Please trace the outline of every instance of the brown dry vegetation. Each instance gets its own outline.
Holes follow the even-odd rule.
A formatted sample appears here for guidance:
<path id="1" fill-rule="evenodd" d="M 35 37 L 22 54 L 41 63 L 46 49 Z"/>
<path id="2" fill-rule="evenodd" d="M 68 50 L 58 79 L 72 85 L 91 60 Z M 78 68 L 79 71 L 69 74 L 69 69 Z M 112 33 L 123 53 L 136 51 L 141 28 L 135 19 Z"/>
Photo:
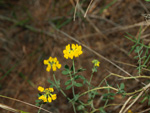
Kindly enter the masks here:
<path id="1" fill-rule="evenodd" d="M 40 85 L 44 87 L 49 87 L 50 85 L 47 81 L 47 79 L 52 79 L 52 74 L 45 71 L 45 67 L 43 64 L 43 59 L 46 59 L 50 56 L 57 57 L 62 65 L 68 64 L 72 61 L 64 59 L 62 51 L 68 43 L 78 43 L 83 45 L 83 53 L 80 57 L 76 59 L 76 66 L 85 68 L 88 70 L 82 74 L 89 79 L 91 72 L 92 65 L 91 62 L 94 59 L 98 59 L 101 63 L 98 73 L 95 73 L 92 83 L 93 85 L 97 85 L 109 73 L 108 71 L 125 76 L 129 76 L 127 74 L 109 62 L 107 59 L 113 62 L 127 72 L 134 76 L 138 75 L 136 68 L 123 63 L 137 65 L 137 60 L 134 59 L 134 54 L 128 55 L 128 53 L 133 43 L 125 38 L 126 31 L 134 36 L 137 36 L 139 32 L 140 26 L 145 27 L 145 22 L 144 18 L 141 14 L 149 13 L 150 9 L 150 4 L 141 0 L 117 0 L 113 5 L 102 11 L 103 8 L 115 0 L 94 0 L 85 18 L 83 16 L 90 2 L 90 1 L 81 0 L 78 8 L 77 6 L 76 18 L 73 22 L 74 8 L 77 3 L 73 0 L 7 0 L 0 0 L 0 78 L 3 77 L 0 81 L 0 94 L 3 95 L 21 100 L 29 103 L 34 104 L 38 94 L 37 87 Z M 48 103 L 42 107 L 54 113 L 73 113 L 71 104 L 64 98 L 62 94 L 55 91 L 59 94 L 57 100 L 49 104 Z M 141 83 L 134 80 L 122 80 L 112 76 L 107 81 L 109 84 L 114 86 L 123 82 L 126 84 L 125 89 L 128 93 L 144 86 Z M 10 106 L 17 109 L 34 113 L 37 113 L 38 109 L 19 102 L 3 98 L 0 98 L 0 103 Z M 134 111 L 132 112 L 138 112 L 147 108 L 147 103 L 141 104 L 138 102 L 130 108 Z M 150 43 L 149 33 L 150 33 L 148 25 L 147 28 L 142 34 L 143 39 L 145 44 Z M 109 113 L 118 113 L 122 106 L 118 106 L 116 107 L 109 107 L 105 110 Z M 56 76 L 61 80 L 62 87 L 67 78 L 60 73 L 63 68 L 56 72 Z M 96 97 L 95 104 L 96 107 L 103 106 L 104 103 L 99 101 L 101 96 L 105 91 L 99 91 L 100 95 Z M 117 96 L 113 102 L 115 104 L 123 103 L 128 99 Z M 12 113 L 7 111 L 0 108 L 0 113 Z M 79 88 L 75 92 L 82 92 L 87 89 Z M 71 91 L 65 91 L 71 98 Z M 150 74 L 147 70 L 144 75 L 150 75 Z M 84 96 L 83 101 L 87 98 Z M 123 62 L 121 64 L 117 61 Z"/>

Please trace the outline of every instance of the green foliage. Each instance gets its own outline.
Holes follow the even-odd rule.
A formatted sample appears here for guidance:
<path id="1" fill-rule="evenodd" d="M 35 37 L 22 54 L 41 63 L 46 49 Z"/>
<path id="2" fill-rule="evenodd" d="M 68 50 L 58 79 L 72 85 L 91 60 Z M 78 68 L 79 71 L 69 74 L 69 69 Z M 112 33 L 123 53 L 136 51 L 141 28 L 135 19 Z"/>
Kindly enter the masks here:
<path id="1" fill-rule="evenodd" d="M 102 98 L 103 101 L 110 100 L 114 100 L 115 93 L 107 93 L 103 94 L 103 100 Z"/>
<path id="2" fill-rule="evenodd" d="M 140 39 L 141 35 L 141 30 L 143 29 L 140 29 L 140 32 L 137 39 L 132 35 L 128 33 L 127 32 L 128 36 L 125 36 L 126 38 L 133 42 L 134 42 L 134 44 L 131 49 L 129 53 L 129 54 L 133 52 L 134 50 L 134 54 L 135 52 L 137 56 L 136 56 L 133 58 L 138 60 L 138 65 L 137 69 L 139 74 L 143 73 L 142 72 L 142 69 L 145 68 L 147 68 L 148 64 L 149 59 L 150 61 L 150 56 L 149 52 L 150 50 L 150 46 L 149 45 L 145 45 L 143 41 L 143 40 Z"/>
<path id="3" fill-rule="evenodd" d="M 118 90 L 117 94 L 122 94 L 122 96 L 125 96 L 125 92 L 126 93 L 124 89 L 125 87 L 124 83 L 121 83 L 120 86 L 120 88 L 117 84 Z"/>
<path id="4" fill-rule="evenodd" d="M 99 109 L 100 113 L 106 113 L 106 112 L 103 107 L 100 107 Z"/>
<path id="5" fill-rule="evenodd" d="M 145 94 L 143 97 L 143 99 L 141 101 L 142 105 L 146 100 L 148 102 L 148 106 L 150 106 L 150 95 L 149 94 Z"/>

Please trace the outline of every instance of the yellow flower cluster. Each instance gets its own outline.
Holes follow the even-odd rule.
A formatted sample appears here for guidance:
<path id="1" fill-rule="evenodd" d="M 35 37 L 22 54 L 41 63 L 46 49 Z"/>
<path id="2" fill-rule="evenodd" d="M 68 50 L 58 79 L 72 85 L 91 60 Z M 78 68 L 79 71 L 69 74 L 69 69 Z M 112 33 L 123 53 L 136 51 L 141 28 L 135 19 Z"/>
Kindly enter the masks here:
<path id="1" fill-rule="evenodd" d="M 55 56 L 55 58 L 49 57 L 49 59 L 48 60 L 44 60 L 44 64 L 47 65 L 48 65 L 46 69 L 47 72 L 48 70 L 48 73 L 51 69 L 52 67 L 53 71 L 56 71 L 56 68 L 60 69 L 61 68 L 61 64 L 59 64 L 59 62 Z"/>
<path id="2" fill-rule="evenodd" d="M 53 91 L 54 93 L 54 89 L 52 88 L 48 88 L 44 89 L 43 87 L 39 86 L 38 89 L 40 92 L 44 92 L 45 94 L 42 95 L 37 99 L 42 100 L 44 101 L 42 102 L 47 102 L 51 103 L 53 101 L 51 100 L 56 100 L 57 97 L 56 94 L 52 94 Z"/>
<path id="3" fill-rule="evenodd" d="M 69 59 L 73 59 L 73 57 L 79 57 L 79 55 L 80 55 L 84 52 L 82 50 L 82 46 L 77 45 L 79 44 L 74 45 L 76 44 L 72 44 L 71 47 L 69 43 L 68 45 L 67 45 L 65 50 L 63 50 L 64 56 L 66 59 L 71 58 Z"/>
<path id="4" fill-rule="evenodd" d="M 95 59 L 95 60 L 92 61 L 92 63 L 93 63 L 95 67 L 99 67 L 100 62 L 99 61 Z"/>

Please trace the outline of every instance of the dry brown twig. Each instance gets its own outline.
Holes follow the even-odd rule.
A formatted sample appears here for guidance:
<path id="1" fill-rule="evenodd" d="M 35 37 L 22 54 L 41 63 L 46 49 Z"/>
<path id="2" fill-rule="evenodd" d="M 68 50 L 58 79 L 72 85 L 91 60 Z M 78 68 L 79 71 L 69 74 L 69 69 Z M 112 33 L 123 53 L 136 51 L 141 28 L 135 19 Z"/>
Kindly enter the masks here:
<path id="1" fill-rule="evenodd" d="M 84 15 L 85 18 L 87 14 L 91 5 L 93 1 L 94 0 L 91 0 L 88 6 Z"/>
<path id="2" fill-rule="evenodd" d="M 122 112 L 126 106 L 132 98 L 134 96 L 130 96 L 124 104 L 119 112 L 119 113 L 123 113 Z"/>
<path id="3" fill-rule="evenodd" d="M 0 97 L 12 100 L 23 103 L 24 104 L 34 107 L 40 109 L 49 113 L 53 113 L 41 107 L 36 106 L 27 102 L 20 100 L 9 97 L 8 97 L 1 95 L 0 96 Z"/>
<path id="4" fill-rule="evenodd" d="M 73 20 L 75 21 L 77 9 L 78 8 L 79 0 L 77 0 L 74 13 L 74 19 Z"/>
<path id="5" fill-rule="evenodd" d="M 150 86 L 150 83 L 146 85 L 146 86 L 142 88 L 144 90 L 139 93 L 139 94 L 129 106 L 122 112 L 119 113 L 126 113 L 128 109 L 129 110 L 133 105 L 134 103 L 135 105 L 135 103 L 142 95 Z"/>

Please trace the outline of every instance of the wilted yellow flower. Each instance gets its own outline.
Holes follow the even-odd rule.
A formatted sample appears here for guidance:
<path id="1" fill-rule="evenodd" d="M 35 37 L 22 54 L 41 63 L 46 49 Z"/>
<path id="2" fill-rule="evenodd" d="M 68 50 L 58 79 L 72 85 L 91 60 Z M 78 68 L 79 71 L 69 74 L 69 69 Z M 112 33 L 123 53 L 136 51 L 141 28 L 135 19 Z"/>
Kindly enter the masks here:
<path id="1" fill-rule="evenodd" d="M 59 70 L 61 68 L 61 64 L 59 64 L 59 62 L 55 56 L 55 58 L 49 57 L 49 59 L 48 60 L 44 60 L 44 64 L 47 65 L 46 71 L 48 71 L 48 73 L 51 69 L 51 67 L 53 71 L 56 71 L 57 67 Z"/>
<path id="2" fill-rule="evenodd" d="M 92 63 L 93 63 L 95 67 L 99 67 L 100 62 L 99 61 L 95 59 L 95 60 L 92 61 Z"/>
<path id="3" fill-rule="evenodd" d="M 52 94 L 53 91 L 54 93 L 54 89 L 52 88 L 46 88 L 44 89 L 43 87 L 39 86 L 38 89 L 40 92 L 44 92 L 44 94 L 37 98 L 40 100 L 43 100 L 43 102 L 47 102 L 51 103 L 53 101 L 51 100 L 56 100 L 57 96 L 56 94 Z"/>
<path id="4" fill-rule="evenodd" d="M 72 44 L 71 47 L 69 43 L 68 45 L 67 45 L 65 50 L 63 50 L 64 56 L 66 59 L 71 58 L 69 59 L 73 59 L 73 57 L 79 57 L 79 55 L 80 55 L 84 52 L 82 50 L 82 46 L 77 45 L 79 44 L 74 45 L 76 44 Z"/>

